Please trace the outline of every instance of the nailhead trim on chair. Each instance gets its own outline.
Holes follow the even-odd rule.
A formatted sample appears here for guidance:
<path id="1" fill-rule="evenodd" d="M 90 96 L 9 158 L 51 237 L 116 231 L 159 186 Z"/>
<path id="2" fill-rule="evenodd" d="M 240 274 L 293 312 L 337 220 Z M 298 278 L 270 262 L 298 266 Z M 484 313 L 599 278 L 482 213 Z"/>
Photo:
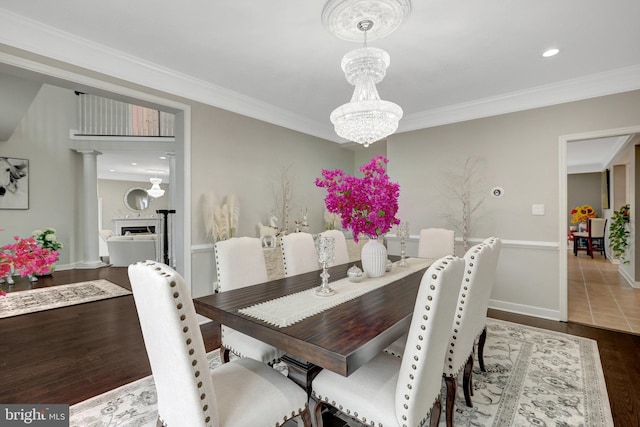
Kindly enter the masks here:
<path id="1" fill-rule="evenodd" d="M 475 253 L 476 255 L 485 244 L 481 244 L 476 247 L 474 253 L 470 257 L 469 268 L 465 272 L 464 282 L 469 283 L 470 281 L 470 276 L 475 269 L 475 263 L 472 261 L 476 259 Z M 466 295 L 466 292 L 461 294 L 461 298 L 458 305 L 457 310 L 460 312 L 464 311 L 464 307 Z M 457 377 L 463 369 L 465 365 L 463 364 L 455 373 L 451 372 L 442 374 L 445 376 Z M 456 316 L 457 320 L 455 321 L 455 325 L 459 327 L 462 316 L 459 312 Z M 455 341 L 457 340 L 457 336 L 453 334 L 450 344 L 451 348 L 455 347 Z M 468 291 L 468 285 L 463 285 L 463 291 Z M 448 364 L 449 371 L 454 369 L 452 365 Z M 447 360 L 452 363 L 452 358 L 448 356 Z M 458 332 L 457 328 L 454 328 L 454 333 L 457 334 Z M 449 354 L 453 354 L 453 350 L 449 349 Z"/>
<path id="2" fill-rule="evenodd" d="M 364 424 L 366 424 L 366 417 L 359 418 L 357 412 L 354 412 L 351 416 L 351 410 L 340 405 L 336 408 L 349 416 L 359 421 Z M 323 401 L 329 404 L 329 398 L 320 396 L 312 389 L 312 396 L 316 398 L 319 401 Z M 412 391 L 413 385 L 412 383 L 415 379 L 415 375 L 411 372 L 409 375 L 409 382 L 407 382 L 407 389 Z M 409 407 L 410 396 L 405 393 L 404 398 L 408 403 L 403 404 L 403 408 L 408 411 Z M 448 264 L 448 260 L 452 257 L 448 257 L 435 269 L 442 270 L 444 265 Z M 431 409 L 421 420 L 421 425 L 425 424 L 430 415 Z M 430 305 L 425 305 L 424 308 L 425 312 L 431 311 Z M 422 318 L 426 322 L 429 318 L 428 314 L 423 314 Z M 431 278 L 435 281 L 438 277 L 438 274 L 432 274 Z M 428 288 L 433 291 L 436 290 L 436 286 L 432 284 Z M 405 412 L 401 417 L 405 422 L 407 419 L 407 414 Z M 426 300 L 433 301 L 433 296 L 429 294 Z M 426 330 L 426 325 L 421 323 L 420 328 L 422 330 Z M 375 427 L 376 425 L 375 421 L 370 421 L 370 426 Z M 423 335 L 418 335 L 418 340 L 422 341 L 424 339 Z M 413 357 L 415 361 L 419 361 L 418 355 L 414 355 Z M 421 350 L 421 345 L 420 344 L 416 345 L 416 350 Z M 412 369 L 417 371 L 417 366 L 412 364 Z M 378 423 L 378 427 L 384 427 L 382 423 Z M 332 401 L 332 406 L 336 407 L 335 405 L 335 401 Z M 402 427 L 407 427 L 407 425 L 403 423 Z M 433 406 L 434 401 L 431 406 Z"/>
<path id="3" fill-rule="evenodd" d="M 180 322 L 186 322 L 186 314 L 181 312 L 183 305 L 181 301 L 179 300 L 180 296 L 179 292 L 174 292 L 172 296 L 177 301 L 176 308 L 180 314 Z M 191 336 L 187 335 L 185 342 L 189 355 L 193 356 L 195 352 L 194 348 L 190 347 L 193 341 Z M 207 404 L 203 404 L 202 410 L 205 415 L 205 421 L 208 426 L 211 421 L 211 417 L 209 413 L 209 408 Z M 163 276 L 168 277 L 171 275 L 163 270 L 162 266 L 154 262 L 149 262 L 149 266 L 157 266 L 156 270 Z M 200 371 L 196 369 L 198 363 L 196 359 L 192 359 L 192 365 L 195 369 L 193 373 L 195 378 L 200 378 Z M 175 288 L 178 284 L 173 280 L 168 283 L 171 288 Z M 183 333 L 187 334 L 189 330 L 188 326 L 183 326 Z M 201 393 L 200 397 L 201 401 L 206 399 L 206 393 Z M 198 389 L 202 389 L 203 384 L 200 380 L 197 384 Z M 166 425 L 163 420 L 163 425 Z"/>

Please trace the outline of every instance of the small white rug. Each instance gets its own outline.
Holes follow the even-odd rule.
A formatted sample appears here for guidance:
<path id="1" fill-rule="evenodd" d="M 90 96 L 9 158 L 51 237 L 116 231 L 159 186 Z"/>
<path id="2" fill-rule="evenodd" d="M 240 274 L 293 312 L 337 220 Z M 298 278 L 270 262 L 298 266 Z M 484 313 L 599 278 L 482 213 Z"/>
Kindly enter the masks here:
<path id="1" fill-rule="evenodd" d="M 104 279 L 90 281 L 12 292 L 8 292 L 4 297 L 0 297 L 0 318 L 4 318 L 14 316 L 57 308 L 131 294 L 130 291 L 116 284 Z"/>
<path id="2" fill-rule="evenodd" d="M 492 319 L 487 320 L 488 333 L 485 348 L 485 366 L 488 372 L 480 372 L 475 362 L 473 376 L 473 409 L 465 406 L 461 383 L 458 389 L 454 418 L 454 426 L 546 426 L 569 427 L 577 426 L 608 427 L 613 425 L 612 417 L 597 345 L 593 340 Z M 155 426 L 157 415 L 157 399 L 152 376 L 142 379 L 70 407 L 70 426 L 75 427 Z M 208 354 L 210 368 L 214 369 L 220 362 L 218 350 Z M 445 425 L 443 396 L 443 412 L 439 426 Z M 347 425 L 359 426 L 345 418 Z"/>

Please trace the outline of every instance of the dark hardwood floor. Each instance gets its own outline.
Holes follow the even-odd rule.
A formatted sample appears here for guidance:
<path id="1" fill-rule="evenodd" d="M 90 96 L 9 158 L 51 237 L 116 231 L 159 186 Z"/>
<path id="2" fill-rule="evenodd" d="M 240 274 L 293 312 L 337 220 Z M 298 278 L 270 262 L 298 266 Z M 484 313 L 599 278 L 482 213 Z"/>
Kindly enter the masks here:
<path id="1" fill-rule="evenodd" d="M 64 403 L 73 404 L 151 374 L 132 296 L 124 296 L 64 308 L 0 319 L 0 403 Z M 622 427 L 640 426 L 640 336 L 569 323 L 564 323 L 490 310 L 491 317 L 594 339 L 598 344 L 615 424 Z M 130 290 L 126 268 L 107 267 L 94 270 L 56 271 L 52 276 L 41 278 L 35 287 L 51 286 L 100 278 L 105 278 Z M 208 352 L 219 346 L 219 326 L 212 322 L 203 326 L 203 335 Z M 19 282 L 11 291 L 29 288 L 28 282 Z M 2 284 L 1 289 L 8 290 L 7 284 Z"/>

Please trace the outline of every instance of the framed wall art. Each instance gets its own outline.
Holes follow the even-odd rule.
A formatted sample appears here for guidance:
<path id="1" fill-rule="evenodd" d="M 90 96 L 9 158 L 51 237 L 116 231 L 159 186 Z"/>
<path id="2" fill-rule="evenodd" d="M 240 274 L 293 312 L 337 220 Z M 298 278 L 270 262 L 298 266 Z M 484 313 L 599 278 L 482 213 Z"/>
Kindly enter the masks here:
<path id="1" fill-rule="evenodd" d="M 0 209 L 29 209 L 29 161 L 24 159 L 5 157 L 0 157 Z"/>

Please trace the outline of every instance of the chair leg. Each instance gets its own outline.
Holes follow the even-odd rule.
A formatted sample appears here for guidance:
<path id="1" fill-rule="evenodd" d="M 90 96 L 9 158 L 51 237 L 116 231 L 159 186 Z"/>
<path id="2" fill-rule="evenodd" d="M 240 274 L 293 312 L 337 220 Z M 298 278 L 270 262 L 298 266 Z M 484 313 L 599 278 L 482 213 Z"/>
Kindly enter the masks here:
<path id="1" fill-rule="evenodd" d="M 447 391 L 445 409 L 446 427 L 453 427 L 453 411 L 455 403 L 456 387 L 456 377 L 449 376 L 445 376 L 445 380 Z"/>
<path id="2" fill-rule="evenodd" d="M 432 427 L 437 427 L 439 424 L 441 413 L 441 403 L 440 398 L 437 398 L 434 403 L 432 407 L 430 418 L 430 422 L 429 426 Z"/>
<path id="3" fill-rule="evenodd" d="M 463 390 L 466 404 L 468 407 L 472 407 L 471 395 L 472 393 L 472 375 L 473 359 L 473 355 L 470 355 L 465 365 L 463 375 Z"/>
<path id="4" fill-rule="evenodd" d="M 593 252 L 593 246 L 592 239 L 588 238 L 590 239 L 587 239 L 588 247 L 588 252 L 593 260 L 594 257 Z"/>
<path id="5" fill-rule="evenodd" d="M 315 408 L 315 415 L 314 413 L 315 423 L 316 427 L 323 427 L 322 413 L 323 407 L 323 403 L 322 401 L 318 401 Z"/>
<path id="6" fill-rule="evenodd" d="M 484 347 L 486 340 L 487 334 L 486 325 L 479 337 L 478 344 L 478 361 L 480 369 L 482 372 L 486 372 L 483 355 Z"/>
<path id="7" fill-rule="evenodd" d="M 221 362 L 222 364 L 227 363 L 229 362 L 230 358 L 230 350 L 226 348 L 223 346 L 221 346 L 220 349 L 220 354 Z"/>
<path id="8" fill-rule="evenodd" d="M 306 407 L 304 411 L 300 413 L 300 418 L 302 419 L 304 427 L 312 427 L 311 415 L 310 412 L 309 407 Z"/>

